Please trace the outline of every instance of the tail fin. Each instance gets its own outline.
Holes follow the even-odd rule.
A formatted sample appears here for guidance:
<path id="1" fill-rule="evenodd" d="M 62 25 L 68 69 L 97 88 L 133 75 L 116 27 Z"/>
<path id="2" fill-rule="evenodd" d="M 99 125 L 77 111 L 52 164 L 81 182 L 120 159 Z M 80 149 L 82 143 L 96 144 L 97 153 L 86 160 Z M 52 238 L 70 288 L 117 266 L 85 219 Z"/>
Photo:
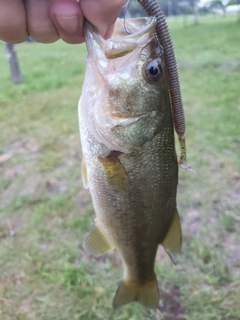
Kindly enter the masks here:
<path id="1" fill-rule="evenodd" d="M 153 281 L 149 281 L 143 284 L 130 281 L 122 281 L 120 284 L 113 300 L 113 307 L 118 307 L 128 303 L 136 301 L 149 308 L 158 308 L 159 304 L 159 297 L 160 299 L 156 275 Z"/>

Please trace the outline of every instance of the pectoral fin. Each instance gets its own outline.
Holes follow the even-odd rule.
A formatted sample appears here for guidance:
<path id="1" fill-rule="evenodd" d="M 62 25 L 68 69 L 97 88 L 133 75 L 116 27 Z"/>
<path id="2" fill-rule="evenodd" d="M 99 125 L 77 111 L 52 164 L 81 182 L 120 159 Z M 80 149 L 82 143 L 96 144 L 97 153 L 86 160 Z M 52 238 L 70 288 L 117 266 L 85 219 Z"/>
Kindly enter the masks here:
<path id="1" fill-rule="evenodd" d="M 101 229 L 97 224 L 95 227 L 85 240 L 85 244 L 84 245 L 85 247 L 88 252 L 95 256 L 99 256 L 114 248 L 113 247 L 109 242 L 105 235 Z"/>
<path id="2" fill-rule="evenodd" d="M 82 163 L 81 172 L 82 180 L 84 188 L 88 189 L 88 180 L 87 173 L 86 164 L 84 156 L 82 158 Z"/>
<path id="3" fill-rule="evenodd" d="M 169 255 L 174 264 L 177 264 L 177 254 L 180 254 L 181 252 L 182 238 L 182 234 L 180 220 L 177 208 L 176 207 L 175 212 L 172 221 L 167 234 L 162 243 L 161 244 Z"/>
<path id="4" fill-rule="evenodd" d="M 129 188 L 129 179 L 126 171 L 123 165 L 118 158 L 119 152 L 113 151 L 109 156 L 102 158 L 104 157 L 99 157 L 99 160 L 102 165 L 103 166 L 106 177 L 110 185 L 111 185 L 118 190 L 123 191 L 127 191 Z"/>

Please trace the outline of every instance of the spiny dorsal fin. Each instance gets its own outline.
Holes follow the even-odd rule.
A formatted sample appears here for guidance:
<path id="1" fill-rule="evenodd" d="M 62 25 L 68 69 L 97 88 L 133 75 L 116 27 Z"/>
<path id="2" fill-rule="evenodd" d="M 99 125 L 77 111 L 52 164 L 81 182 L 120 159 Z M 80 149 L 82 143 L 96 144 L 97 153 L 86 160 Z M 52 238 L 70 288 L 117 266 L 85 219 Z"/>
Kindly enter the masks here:
<path id="1" fill-rule="evenodd" d="M 86 164 L 84 156 L 82 158 L 82 163 L 81 172 L 82 180 L 84 188 L 88 189 L 88 182 L 87 171 Z"/>
<path id="2" fill-rule="evenodd" d="M 121 282 L 114 297 L 113 302 L 113 307 L 119 307 L 128 303 L 136 301 L 149 308 L 158 308 L 159 304 L 159 299 L 160 299 L 157 280 L 155 275 L 154 274 L 154 279 L 143 284 L 131 281 L 127 281 L 125 280 Z"/>
<path id="3" fill-rule="evenodd" d="M 176 207 L 175 211 L 171 224 L 169 228 L 166 236 L 161 244 L 169 255 L 174 264 L 178 263 L 177 262 L 177 254 L 180 254 L 181 252 L 182 238 L 182 234 L 180 220 L 177 208 Z"/>
<path id="4" fill-rule="evenodd" d="M 88 252 L 95 256 L 99 256 L 114 248 L 113 247 L 109 242 L 104 233 L 98 225 L 96 225 L 92 231 L 87 237 L 84 244 L 85 247 Z"/>

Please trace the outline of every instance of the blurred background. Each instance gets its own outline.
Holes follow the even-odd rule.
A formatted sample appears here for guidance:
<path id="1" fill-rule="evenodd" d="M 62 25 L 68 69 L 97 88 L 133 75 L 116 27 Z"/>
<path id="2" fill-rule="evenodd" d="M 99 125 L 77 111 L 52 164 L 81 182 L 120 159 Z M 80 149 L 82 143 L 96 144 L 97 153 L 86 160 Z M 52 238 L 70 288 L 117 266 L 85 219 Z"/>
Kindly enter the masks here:
<path id="1" fill-rule="evenodd" d="M 157 257 L 156 266 L 161 295 L 161 313 L 148 311 L 135 303 L 117 310 L 111 308 L 112 299 L 122 274 L 121 262 L 115 251 L 97 259 L 89 255 L 82 247 L 83 239 L 91 228 L 94 214 L 89 192 L 83 188 L 80 175 L 81 167 L 81 151 L 78 126 L 77 105 L 84 77 L 86 52 L 85 45 L 68 45 L 60 41 L 50 45 L 27 42 L 12 47 L 0 42 L 0 320 L 53 320 L 80 319 L 137 320 L 141 319 L 190 320 L 239 320 L 240 315 L 240 124 L 240 1 L 160 1 L 166 15 L 173 42 L 178 63 L 187 127 L 186 133 L 188 160 L 196 172 L 179 171 L 178 206 L 183 226 L 183 253 L 177 266 L 172 264 L 160 247 Z M 145 15 L 134 0 L 129 11 L 130 16 Z M 11 73 L 8 58 L 14 49 L 16 54 L 10 62 Z"/>

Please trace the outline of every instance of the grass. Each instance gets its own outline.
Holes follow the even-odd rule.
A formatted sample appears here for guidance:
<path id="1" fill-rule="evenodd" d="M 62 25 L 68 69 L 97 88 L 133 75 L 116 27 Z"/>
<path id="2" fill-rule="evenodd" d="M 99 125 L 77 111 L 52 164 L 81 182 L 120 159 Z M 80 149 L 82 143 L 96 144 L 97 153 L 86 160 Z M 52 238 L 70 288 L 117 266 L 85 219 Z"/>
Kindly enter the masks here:
<path id="1" fill-rule="evenodd" d="M 114 311 L 111 306 L 111 301 L 121 275 L 118 257 L 114 252 L 96 261 L 82 249 L 82 240 L 91 226 L 94 214 L 89 195 L 83 188 L 80 176 L 81 155 L 77 119 L 77 104 L 84 75 L 86 51 L 84 45 L 72 46 L 59 42 L 51 45 L 24 43 L 16 47 L 24 79 L 22 84 L 14 85 L 10 83 L 8 67 L 4 55 L 4 47 L 0 43 L 0 69 L 0 157 L 7 154 L 9 159 L 0 163 L 0 319 L 7 320 L 17 319 L 22 320 L 109 319 L 124 320 L 155 319 L 156 317 L 138 305 L 133 304 Z M 169 23 L 177 56 L 187 123 L 187 138 L 188 160 L 197 172 L 193 173 L 180 171 L 178 202 L 184 232 L 183 253 L 178 266 L 172 266 L 166 256 L 157 260 L 156 267 L 163 299 L 165 292 L 177 287 L 184 320 L 238 320 L 240 312 L 240 259 L 239 244 L 240 224 L 239 219 L 240 199 L 240 156 L 239 122 L 240 118 L 239 73 L 240 69 L 239 26 L 235 16 L 223 18 L 203 17 L 197 27 L 189 23 L 183 28 L 181 18 L 170 19 Z M 171 304 L 172 300 L 165 299 L 164 304 Z M 169 310 L 167 320 L 173 319 Z"/>

